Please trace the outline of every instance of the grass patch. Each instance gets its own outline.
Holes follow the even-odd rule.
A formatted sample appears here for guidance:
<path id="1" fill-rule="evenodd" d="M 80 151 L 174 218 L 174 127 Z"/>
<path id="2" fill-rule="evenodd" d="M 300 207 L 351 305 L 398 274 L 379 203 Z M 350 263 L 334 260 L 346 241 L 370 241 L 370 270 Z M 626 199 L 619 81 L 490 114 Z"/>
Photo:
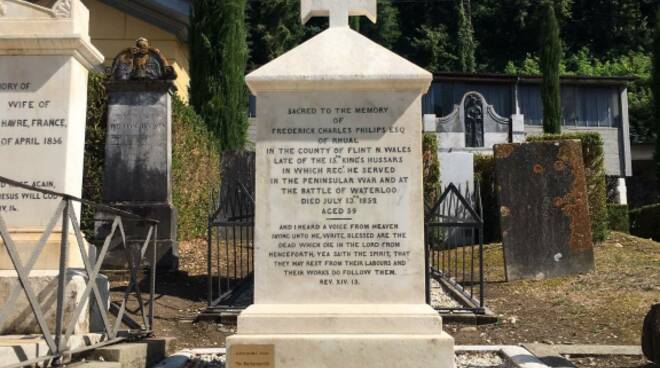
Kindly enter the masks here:
<path id="1" fill-rule="evenodd" d="M 595 248 L 595 270 L 589 273 L 544 280 L 528 280 L 505 282 L 502 246 L 498 244 L 485 246 L 486 305 L 503 317 L 498 325 L 481 327 L 484 336 L 471 336 L 456 330 L 457 343 L 499 343 L 504 344 L 541 341 L 549 341 L 557 343 L 614 344 L 639 344 L 643 319 L 651 304 L 660 302 L 660 243 L 613 231 L 612 236 Z"/>

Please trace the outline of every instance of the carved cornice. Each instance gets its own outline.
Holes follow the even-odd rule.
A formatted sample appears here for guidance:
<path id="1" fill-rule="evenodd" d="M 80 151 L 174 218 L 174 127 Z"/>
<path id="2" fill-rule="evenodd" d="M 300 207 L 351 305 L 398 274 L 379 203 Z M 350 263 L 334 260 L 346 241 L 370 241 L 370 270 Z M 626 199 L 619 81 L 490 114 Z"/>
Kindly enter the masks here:
<path id="1" fill-rule="evenodd" d="M 176 73 L 173 68 L 169 66 L 165 58 L 158 49 L 151 47 L 149 42 L 145 37 L 141 37 L 136 40 L 136 46 L 125 49 L 116 56 L 111 67 L 107 70 L 111 79 L 116 81 L 139 80 L 173 80 L 177 78 Z"/>
<path id="2" fill-rule="evenodd" d="M 72 0 L 60 0 L 52 7 L 53 11 L 58 18 L 70 18 L 72 15 Z"/>

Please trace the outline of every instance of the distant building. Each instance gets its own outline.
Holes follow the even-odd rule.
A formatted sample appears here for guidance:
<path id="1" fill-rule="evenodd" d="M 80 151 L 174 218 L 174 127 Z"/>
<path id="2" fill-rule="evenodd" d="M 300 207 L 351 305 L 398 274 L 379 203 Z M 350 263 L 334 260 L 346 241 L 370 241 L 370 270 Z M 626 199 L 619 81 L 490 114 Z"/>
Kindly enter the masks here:
<path id="1" fill-rule="evenodd" d="M 187 42 L 191 0 L 82 0 L 90 12 L 90 34 L 93 44 L 105 55 L 107 65 L 123 49 L 133 45 L 135 40 L 139 37 L 147 37 L 153 47 L 160 49 L 177 72 L 178 77 L 174 84 L 178 87 L 178 94 L 186 101 L 188 96 L 189 72 L 189 58 Z"/>
<path id="2" fill-rule="evenodd" d="M 81 0 L 90 12 L 90 35 L 92 43 L 102 52 L 106 59 L 106 65 L 110 64 L 115 56 L 122 50 L 134 45 L 136 38 L 143 37 L 148 39 L 153 47 L 160 49 L 177 72 L 178 77 L 175 83 L 182 98 L 187 101 L 189 78 L 189 59 L 187 41 L 191 0 Z M 57 0 L 26 0 L 38 5 L 48 7 L 52 7 Z"/>
<path id="3" fill-rule="evenodd" d="M 497 74 L 477 74 L 439 73 L 434 76 L 434 81 L 430 90 L 423 100 L 423 111 L 425 119 L 425 130 L 436 132 L 439 138 L 439 152 L 441 163 L 441 181 L 472 182 L 472 157 L 474 153 L 492 154 L 492 146 L 497 143 L 522 142 L 525 136 L 542 134 L 543 110 L 540 91 L 541 78 L 537 76 L 521 76 Z M 581 132 L 590 131 L 599 133 L 604 141 L 606 175 L 620 179 L 617 182 L 620 203 L 627 203 L 626 177 L 633 175 L 628 109 L 627 84 L 632 80 L 628 78 L 582 77 L 563 77 L 561 81 L 562 111 L 562 132 Z"/>

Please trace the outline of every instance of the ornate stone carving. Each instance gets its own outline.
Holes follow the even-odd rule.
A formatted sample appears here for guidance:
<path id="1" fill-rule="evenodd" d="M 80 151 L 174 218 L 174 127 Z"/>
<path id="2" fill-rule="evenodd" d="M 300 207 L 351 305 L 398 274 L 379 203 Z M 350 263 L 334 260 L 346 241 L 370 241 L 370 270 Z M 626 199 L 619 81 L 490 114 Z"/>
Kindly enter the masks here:
<path id="1" fill-rule="evenodd" d="M 72 2 L 71 0 L 59 0 L 54 6 L 52 9 L 55 14 L 58 18 L 70 18 L 71 16 Z"/>
<path id="2" fill-rule="evenodd" d="M 151 47 L 149 42 L 145 37 L 141 37 L 136 40 L 136 46 L 121 51 L 115 58 L 111 67 L 108 72 L 112 80 L 172 80 L 176 78 L 176 74 L 173 68 L 167 64 L 166 60 L 158 49 Z"/>
<path id="3" fill-rule="evenodd" d="M 464 105 L 465 111 L 465 125 L 466 147 L 484 147 L 484 116 L 483 101 L 480 95 L 476 94 L 470 94 L 466 96 Z"/>

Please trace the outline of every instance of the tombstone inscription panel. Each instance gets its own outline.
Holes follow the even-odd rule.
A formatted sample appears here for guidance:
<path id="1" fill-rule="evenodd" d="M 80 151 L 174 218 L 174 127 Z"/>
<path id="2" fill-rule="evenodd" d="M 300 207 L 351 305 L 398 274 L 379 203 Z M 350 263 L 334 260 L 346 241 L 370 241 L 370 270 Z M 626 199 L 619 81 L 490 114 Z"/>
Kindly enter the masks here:
<path id="1" fill-rule="evenodd" d="M 0 100 L 0 105 L 3 112 L 0 120 L 0 175 L 40 188 L 80 196 L 82 184 L 82 171 L 84 144 L 84 111 L 73 107 L 78 100 L 86 101 L 85 88 L 76 95 L 61 93 L 61 89 L 68 84 L 73 72 L 79 72 L 86 76 L 86 70 L 66 56 L 51 56 L 46 60 L 38 56 L 0 56 Z M 11 228 L 35 228 L 44 227 L 52 216 L 59 202 L 57 198 L 0 184 L 0 211 Z"/>
<path id="2" fill-rule="evenodd" d="M 260 122 L 257 147 L 257 172 L 268 173 L 257 177 L 257 198 L 269 198 L 257 211 L 257 222 L 267 225 L 257 231 L 256 243 L 267 250 L 256 254 L 257 269 L 265 270 L 257 275 L 256 300 L 264 303 L 289 302 L 306 302 L 367 303 L 377 299 L 382 302 L 423 302 L 423 249 L 422 245 L 423 222 L 421 215 L 421 165 L 420 112 L 415 109 L 418 93 L 375 92 L 367 97 L 339 92 L 325 92 L 322 97 L 318 94 L 292 94 L 262 95 L 260 111 L 270 111 Z M 270 280 L 267 287 L 260 279 Z M 391 293 L 381 294 L 386 287 Z"/>

